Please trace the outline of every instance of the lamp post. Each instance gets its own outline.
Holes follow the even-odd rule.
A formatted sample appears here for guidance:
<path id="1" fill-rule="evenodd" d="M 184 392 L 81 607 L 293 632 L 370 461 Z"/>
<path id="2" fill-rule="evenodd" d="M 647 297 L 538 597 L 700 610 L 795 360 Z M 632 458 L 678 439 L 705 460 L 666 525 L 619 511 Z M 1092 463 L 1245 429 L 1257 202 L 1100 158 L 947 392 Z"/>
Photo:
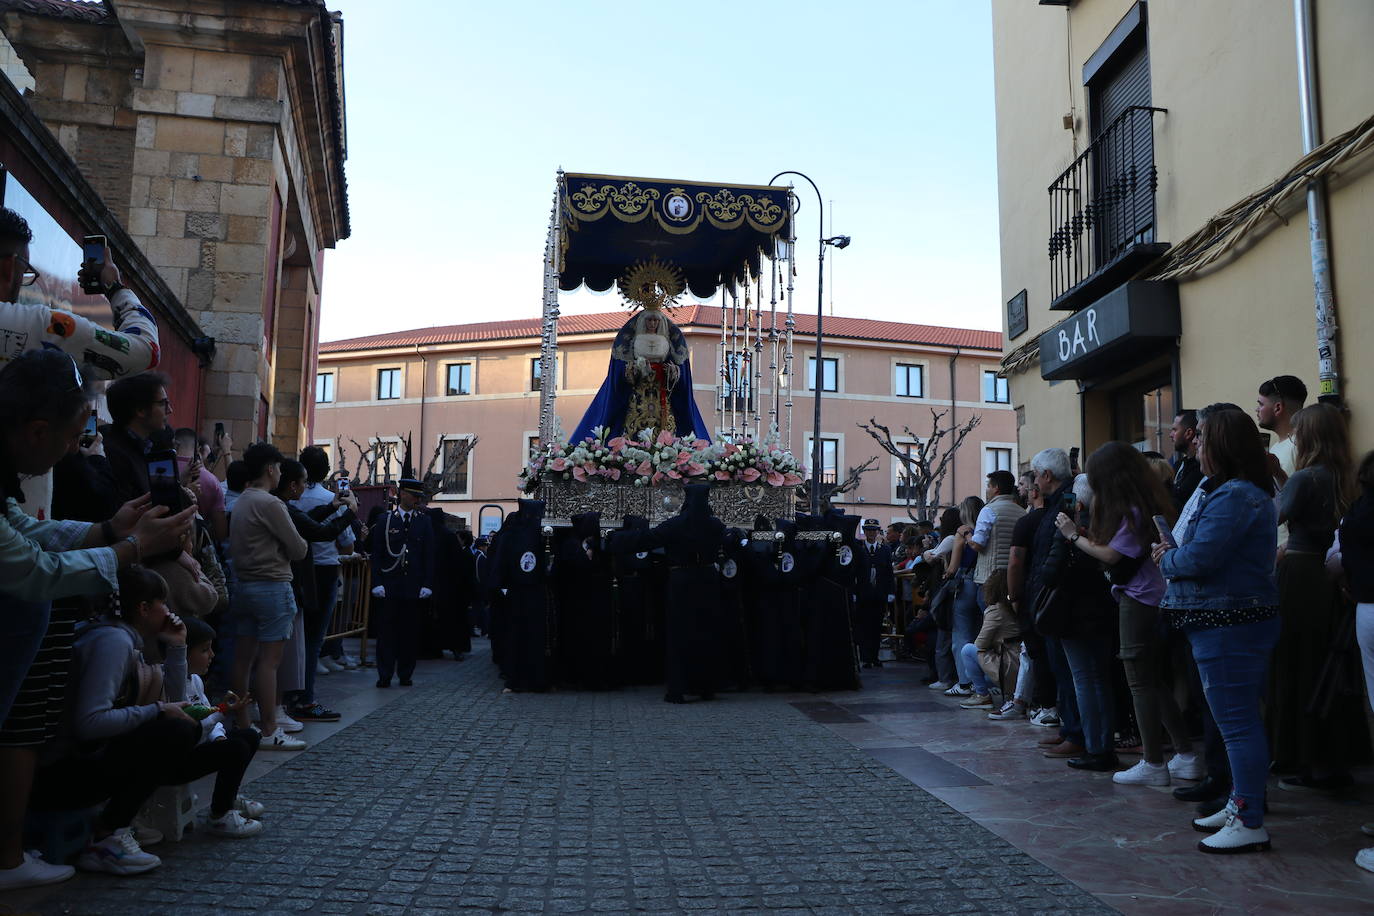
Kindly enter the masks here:
<path id="1" fill-rule="evenodd" d="M 829 238 L 824 237 L 823 197 L 814 181 L 799 171 L 789 170 L 777 173 L 769 182 L 770 186 L 783 175 L 794 175 L 805 179 L 816 193 L 818 202 L 818 273 L 815 366 L 814 378 L 812 382 L 814 407 L 812 455 L 812 480 L 810 498 L 810 513 L 819 516 L 822 463 L 821 414 L 824 379 L 823 362 L 823 282 L 824 258 L 827 246 L 843 249 L 851 243 L 850 236 L 837 236 Z"/>

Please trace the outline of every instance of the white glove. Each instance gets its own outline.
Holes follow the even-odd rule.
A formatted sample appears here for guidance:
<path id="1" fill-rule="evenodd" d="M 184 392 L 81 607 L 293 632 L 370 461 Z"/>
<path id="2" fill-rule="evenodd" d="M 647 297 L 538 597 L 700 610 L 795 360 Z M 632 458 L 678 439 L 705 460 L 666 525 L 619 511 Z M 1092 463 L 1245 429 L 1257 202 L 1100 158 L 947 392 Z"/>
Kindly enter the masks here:
<path id="1" fill-rule="evenodd" d="M 385 598 L 386 594 L 384 586 L 378 585 L 371 590 L 372 596 L 379 598 Z"/>
<path id="2" fill-rule="evenodd" d="M 893 603 L 895 600 L 895 595 L 889 594 L 887 597 L 887 603 Z"/>
<path id="3" fill-rule="evenodd" d="M 432 593 L 431 589 L 425 587 L 421 587 L 418 593 L 418 597 L 422 599 L 430 597 Z"/>

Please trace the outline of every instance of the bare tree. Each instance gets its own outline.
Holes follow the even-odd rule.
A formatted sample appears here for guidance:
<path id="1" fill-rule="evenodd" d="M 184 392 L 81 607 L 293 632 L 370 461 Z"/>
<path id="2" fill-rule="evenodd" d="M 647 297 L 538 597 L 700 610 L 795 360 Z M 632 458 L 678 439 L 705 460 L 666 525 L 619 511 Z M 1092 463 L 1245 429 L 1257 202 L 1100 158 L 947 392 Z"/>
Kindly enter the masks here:
<path id="1" fill-rule="evenodd" d="M 479 437 L 473 436 L 466 439 L 441 440 L 430 460 L 422 477 L 425 491 L 431 497 L 439 492 L 448 491 L 456 492 L 461 489 L 458 485 L 458 471 L 464 467 L 468 456 L 477 443 Z M 444 445 L 450 443 L 454 445 L 445 456 Z"/>
<path id="2" fill-rule="evenodd" d="M 869 458 L 857 467 L 850 467 L 844 479 L 832 486 L 828 487 L 822 491 L 823 501 L 829 501 L 839 494 L 856 490 L 861 482 L 862 475 L 876 465 L 878 458 L 874 456 Z M 799 486 L 796 492 L 796 498 L 798 505 L 810 505 L 810 491 L 813 481 L 808 479 Z"/>
<path id="3" fill-rule="evenodd" d="M 981 416 L 974 414 L 957 426 L 940 422 L 950 411 L 931 408 L 931 432 L 923 437 L 907 426 L 903 426 L 902 431 L 911 442 L 896 442 L 890 428 L 871 418 L 869 422 L 855 424 L 869 434 L 882 450 L 898 460 L 902 467 L 901 485 L 904 489 L 907 514 L 913 521 L 928 517 L 931 509 L 941 504 L 941 489 L 950 464 L 969 433 L 981 423 Z"/>

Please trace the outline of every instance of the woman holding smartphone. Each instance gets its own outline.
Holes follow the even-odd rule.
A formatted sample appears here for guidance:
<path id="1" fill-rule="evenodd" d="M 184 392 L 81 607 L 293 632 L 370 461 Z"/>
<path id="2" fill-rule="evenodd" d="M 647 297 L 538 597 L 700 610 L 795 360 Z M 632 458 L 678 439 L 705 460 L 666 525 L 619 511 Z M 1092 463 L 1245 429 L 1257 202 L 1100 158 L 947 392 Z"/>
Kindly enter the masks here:
<path id="1" fill-rule="evenodd" d="M 1227 805 L 1214 815 L 1193 820 L 1194 828 L 1210 835 L 1198 843 L 1206 853 L 1237 853 L 1269 850 L 1270 840 L 1264 824 L 1265 785 L 1270 759 L 1261 711 L 1271 654 L 1279 635 L 1278 590 L 1274 574 L 1274 560 L 1277 548 L 1277 512 L 1273 499 L 1274 485 L 1255 423 L 1246 412 L 1215 406 L 1201 413 L 1199 456 L 1205 479 L 1197 512 L 1190 518 L 1177 549 L 1156 543 L 1152 555 L 1168 583 L 1162 606 L 1187 636 L 1201 677 L 1206 700 L 1223 737 L 1233 776 L 1233 790 Z"/>
<path id="2" fill-rule="evenodd" d="M 1151 543 L 1157 540 L 1155 516 L 1172 517 L 1172 500 L 1146 457 L 1127 443 L 1109 441 L 1087 459 L 1086 472 L 1094 495 L 1087 534 L 1080 534 L 1073 520 L 1061 512 L 1056 521 L 1058 529 L 1078 550 L 1107 565 L 1119 611 L 1119 656 L 1124 666 L 1142 742 L 1142 760 L 1131 768 L 1114 774 L 1114 782 L 1125 785 L 1169 786 L 1171 778 L 1198 779 L 1203 768 L 1192 751 L 1188 730 L 1165 678 L 1165 644 L 1160 630 L 1159 607 L 1167 585 L 1150 555 Z M 1166 730 L 1177 753 L 1167 766 L 1164 761 L 1162 739 Z"/>

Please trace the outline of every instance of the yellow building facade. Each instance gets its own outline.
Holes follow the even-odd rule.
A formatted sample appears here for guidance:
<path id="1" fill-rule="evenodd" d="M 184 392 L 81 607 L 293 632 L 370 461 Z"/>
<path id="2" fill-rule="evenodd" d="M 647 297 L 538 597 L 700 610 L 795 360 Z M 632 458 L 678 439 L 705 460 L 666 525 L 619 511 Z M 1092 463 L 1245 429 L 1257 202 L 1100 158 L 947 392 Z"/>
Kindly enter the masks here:
<path id="1" fill-rule="evenodd" d="M 1282 180 L 1304 156 L 1298 53 L 1299 20 L 1286 0 L 1077 0 L 1037 4 L 1020 0 L 993 0 L 1002 292 L 1006 307 L 1004 360 L 1018 409 L 1020 454 L 1025 461 L 1041 448 L 1081 446 L 1086 452 L 1113 438 L 1169 453 L 1167 430 L 1177 409 L 1227 400 L 1251 408 L 1261 382 L 1287 373 L 1305 380 L 1313 403 L 1320 389 L 1312 255 L 1303 180 Z M 1365 46 L 1374 29 L 1374 5 L 1363 0 L 1317 0 L 1310 22 L 1320 143 L 1329 144 L 1337 162 L 1325 175 L 1331 274 L 1338 326 L 1339 393 L 1350 409 L 1356 448 L 1374 447 L 1374 372 L 1362 352 L 1374 337 L 1374 259 L 1367 254 L 1374 229 L 1374 151 L 1357 129 L 1374 115 L 1374 59 Z M 1242 228 L 1223 219 L 1229 209 L 1250 218 Z"/>

